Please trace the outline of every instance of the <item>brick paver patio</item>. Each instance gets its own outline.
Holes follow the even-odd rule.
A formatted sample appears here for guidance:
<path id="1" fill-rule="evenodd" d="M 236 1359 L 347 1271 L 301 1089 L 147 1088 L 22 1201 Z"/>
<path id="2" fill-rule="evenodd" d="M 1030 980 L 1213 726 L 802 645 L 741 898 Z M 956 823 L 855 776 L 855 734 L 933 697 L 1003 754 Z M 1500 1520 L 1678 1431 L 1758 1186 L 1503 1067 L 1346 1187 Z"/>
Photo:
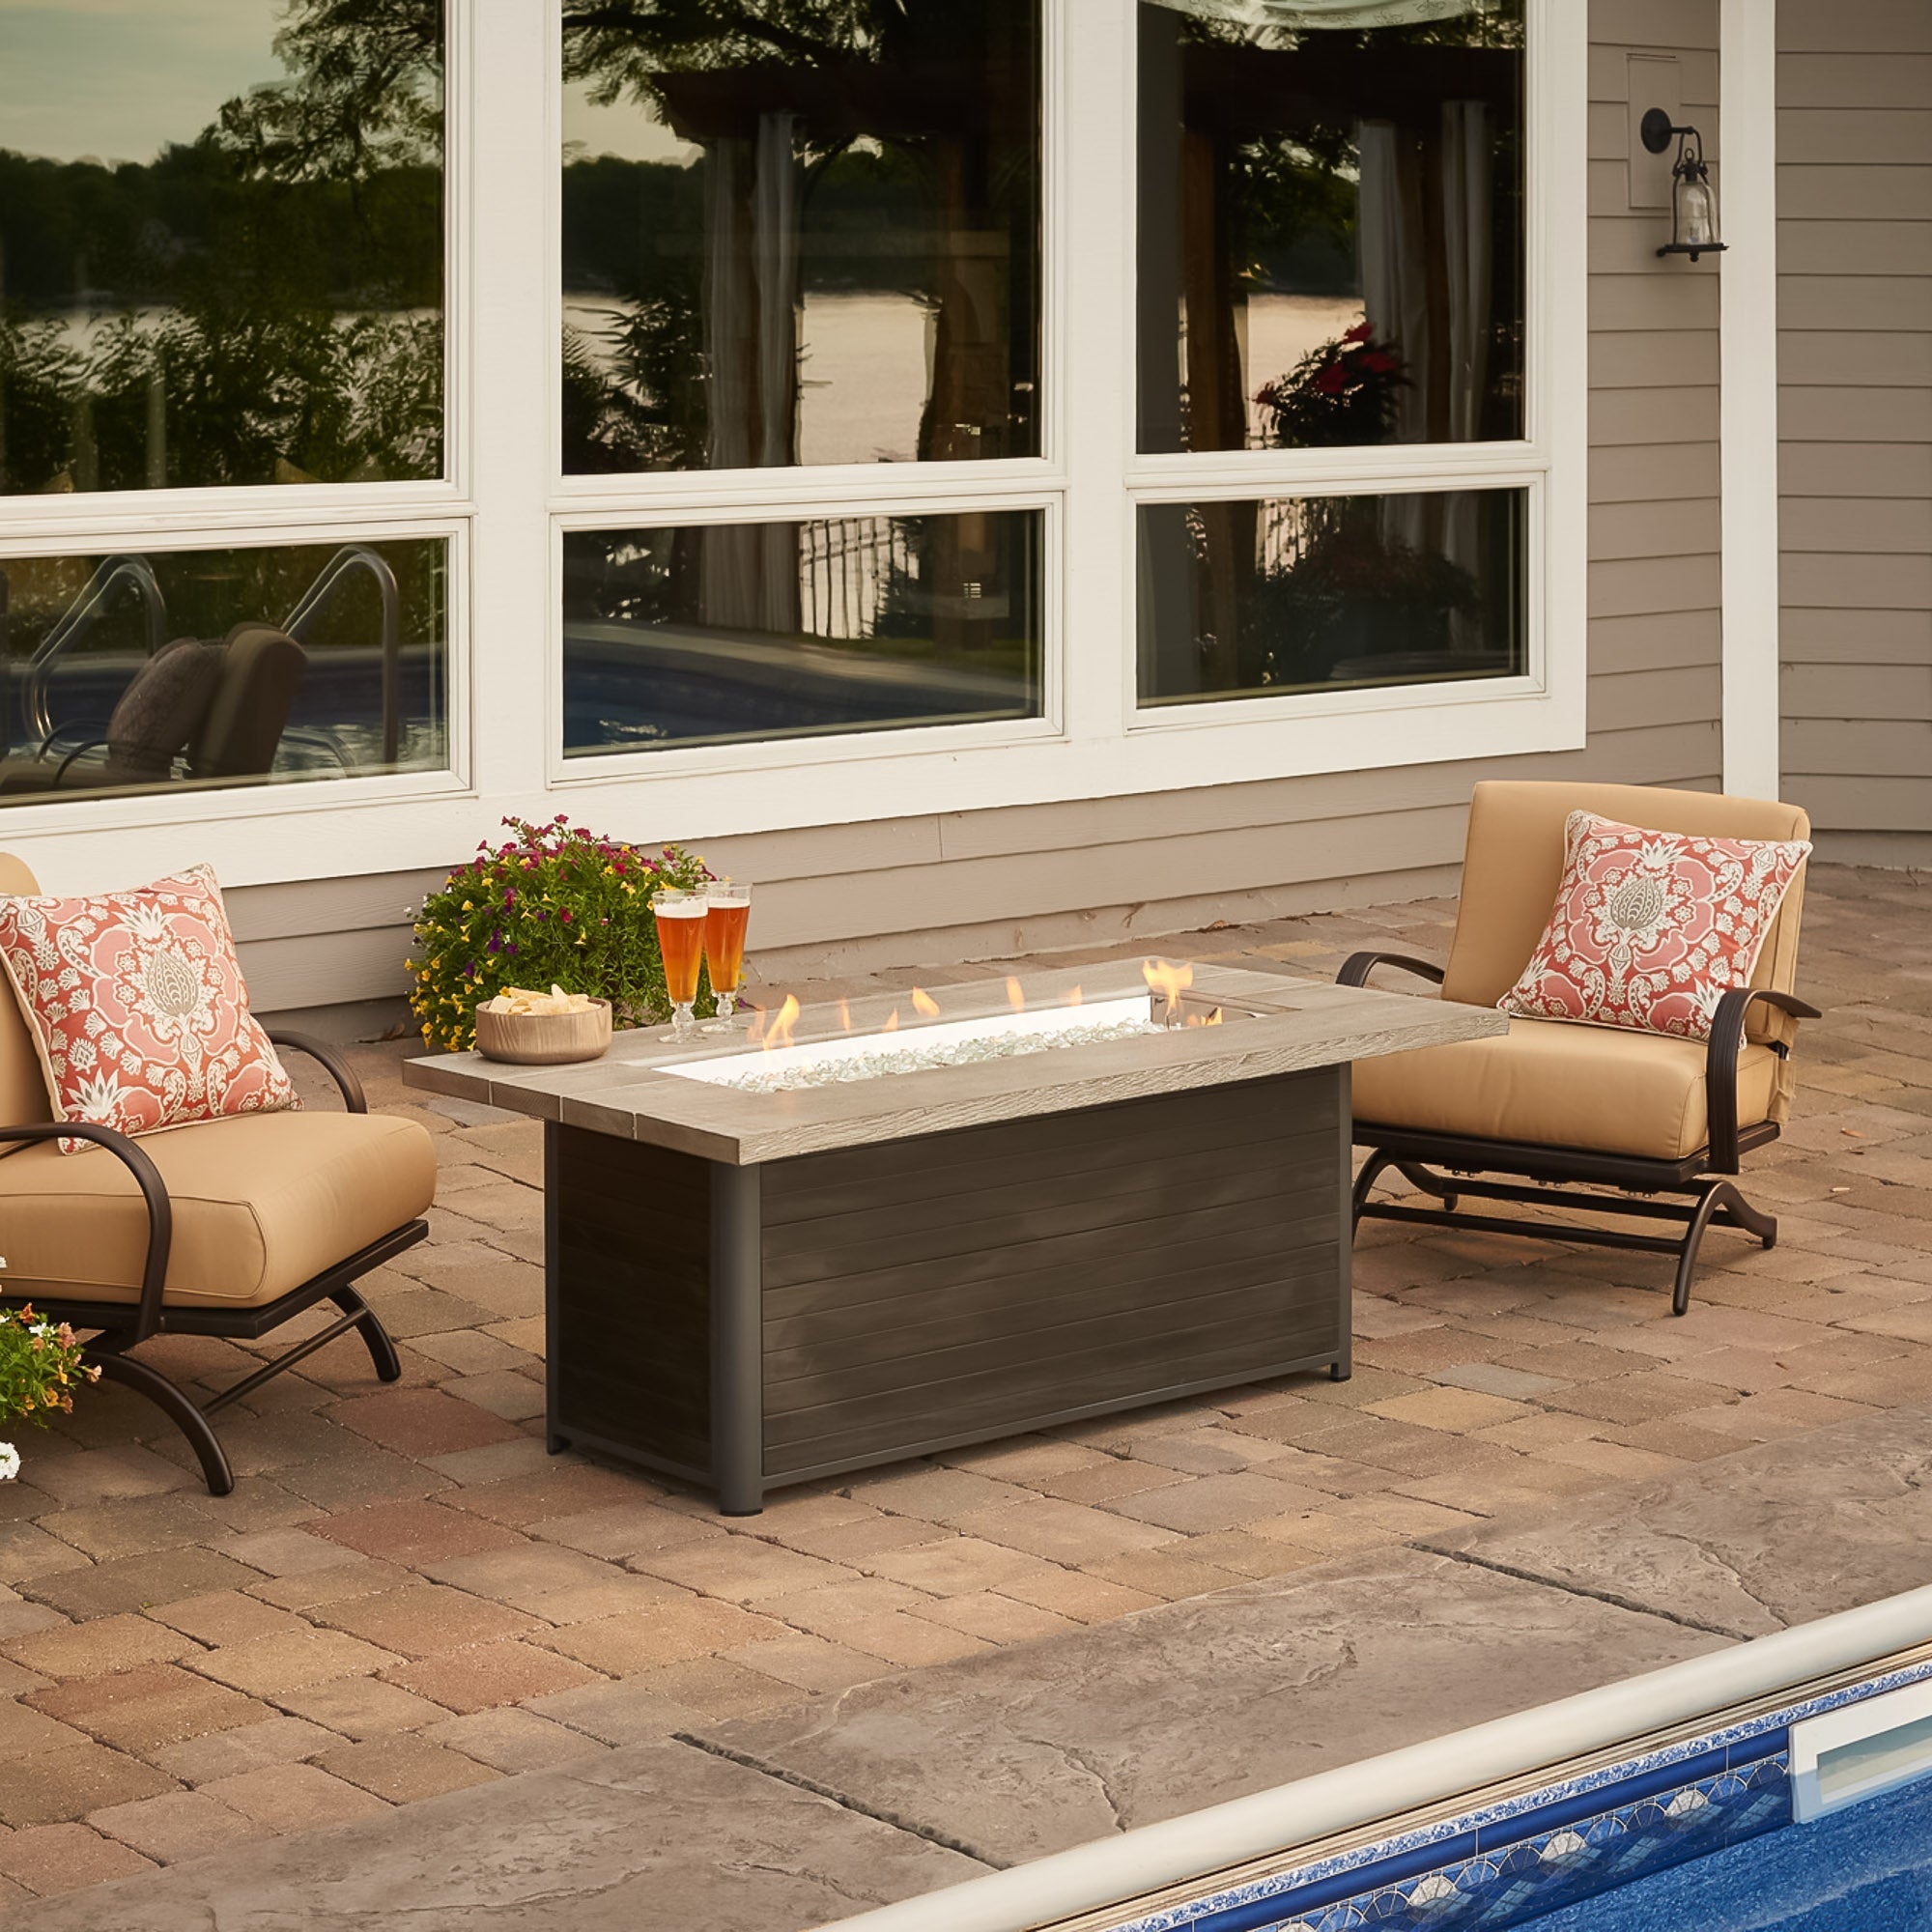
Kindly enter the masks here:
<path id="1" fill-rule="evenodd" d="M 1783 1142 L 1749 1164 L 1747 1189 L 1783 1217 L 1776 1252 L 1714 1234 L 1689 1317 L 1670 1320 L 1662 1260 L 1370 1225 L 1357 1251 L 1356 1374 L 1346 1385 L 1305 1377 L 780 1492 L 760 1518 L 725 1523 L 696 1494 L 542 1448 L 539 1149 L 535 1125 L 426 1109 L 395 1072 L 407 1043 L 358 1050 L 373 1105 L 416 1115 L 439 1135 L 442 1184 L 434 1238 L 369 1285 L 405 1360 L 404 1381 L 380 1388 L 357 1342 L 335 1343 L 223 1418 L 237 1492 L 208 1498 L 178 1437 L 123 1391 L 96 1390 L 57 1434 L 23 1433 L 24 1474 L 0 1498 L 0 1902 L 82 1886 L 265 1834 L 306 1829 L 872 1679 L 1117 1618 L 1140 1608 L 1698 1463 L 1932 1394 L 1932 884 L 1915 875 L 1822 868 L 1810 885 L 1801 990 L 1831 1011 L 1803 1034 L 1799 1111 Z M 1449 906 L 1426 902 L 1214 932 L 1170 950 L 1323 974 L 1360 943 L 1442 954 Z M 168 1339 L 147 1352 L 178 1375 L 215 1385 L 250 1363 L 239 1346 Z M 929 986 L 985 969 L 923 972 Z"/>

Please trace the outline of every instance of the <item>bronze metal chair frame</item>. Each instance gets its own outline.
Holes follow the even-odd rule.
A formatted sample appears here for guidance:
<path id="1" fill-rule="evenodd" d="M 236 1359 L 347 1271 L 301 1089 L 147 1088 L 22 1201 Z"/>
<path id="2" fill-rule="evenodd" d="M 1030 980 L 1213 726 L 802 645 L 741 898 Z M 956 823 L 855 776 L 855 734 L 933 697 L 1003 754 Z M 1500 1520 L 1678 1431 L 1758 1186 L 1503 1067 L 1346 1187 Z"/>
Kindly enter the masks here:
<path id="1" fill-rule="evenodd" d="M 233 1471 L 209 1417 L 350 1330 L 358 1330 L 381 1381 L 399 1380 L 402 1368 L 388 1334 L 354 1285 L 373 1269 L 425 1238 L 429 1231 L 425 1220 L 411 1220 L 271 1302 L 250 1307 L 169 1306 L 163 1300 L 172 1238 L 172 1209 L 162 1174 L 138 1142 L 105 1125 L 45 1122 L 0 1127 L 0 1143 L 25 1144 L 66 1137 L 93 1141 L 119 1159 L 134 1179 L 146 1204 L 150 1234 L 137 1301 L 0 1293 L 0 1308 L 31 1306 L 51 1320 L 99 1332 L 87 1346 L 87 1355 L 107 1380 L 120 1382 L 154 1402 L 181 1430 L 197 1455 L 211 1494 L 228 1494 L 234 1488 Z M 337 1319 L 198 1406 L 173 1381 L 128 1352 L 156 1332 L 256 1340 L 326 1298 L 341 1312 Z M 318 1062 L 334 1080 L 349 1112 L 367 1113 L 366 1097 L 353 1070 L 328 1046 L 304 1035 L 270 1030 L 274 1045 L 302 1053 Z"/>
<path id="2" fill-rule="evenodd" d="M 1776 1218 L 1751 1206 L 1734 1182 L 1743 1154 L 1777 1139 L 1780 1126 L 1772 1121 L 1738 1126 L 1737 1075 L 1748 1010 L 1759 1002 L 1794 1018 L 1816 1019 L 1821 1011 L 1786 992 L 1744 987 L 1723 994 L 1714 1017 L 1705 1062 L 1709 1129 L 1706 1147 L 1677 1161 L 1564 1147 L 1445 1134 L 1356 1120 L 1353 1141 L 1372 1150 L 1352 1190 L 1353 1223 L 1372 1218 L 1564 1240 L 1675 1257 L 1672 1314 L 1684 1316 L 1703 1234 L 1714 1224 L 1750 1234 L 1769 1250 L 1776 1241 Z M 1682 1233 L 1668 1236 L 1570 1221 L 1554 1222 L 1460 1210 L 1463 1197 L 1518 1206 L 1551 1206 L 1592 1213 L 1682 1223 Z M 1378 966 L 1389 965 L 1442 984 L 1444 969 L 1405 954 L 1368 951 L 1350 955 L 1337 975 L 1338 983 L 1360 987 Z M 1391 1169 L 1441 1205 L 1427 1208 L 1370 1199 L 1375 1180 Z M 1785 1042 L 1768 1042 L 1780 1059 L 1789 1056 Z"/>

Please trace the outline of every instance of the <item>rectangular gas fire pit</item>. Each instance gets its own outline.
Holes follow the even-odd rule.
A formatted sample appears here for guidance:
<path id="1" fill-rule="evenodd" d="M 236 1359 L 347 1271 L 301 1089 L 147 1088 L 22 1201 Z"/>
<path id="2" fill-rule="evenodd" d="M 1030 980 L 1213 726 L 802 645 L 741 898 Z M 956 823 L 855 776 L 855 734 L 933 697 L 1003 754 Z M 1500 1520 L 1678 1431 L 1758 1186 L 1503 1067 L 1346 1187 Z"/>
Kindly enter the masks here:
<path id="1" fill-rule="evenodd" d="M 620 1035 L 606 1059 L 587 1065 L 517 1069 L 460 1054 L 409 1063 L 408 1083 L 544 1119 L 549 1442 L 612 1455 L 712 1487 L 727 1514 L 756 1513 L 766 1488 L 1300 1370 L 1350 1373 L 1350 1061 L 1505 1031 L 1500 1012 L 1240 970 L 1203 967 L 1186 991 L 1149 991 L 1137 968 L 1088 968 L 1078 1006 L 1071 973 L 1010 982 L 945 988 L 945 1011 L 884 999 L 804 1010 L 785 1043 L 753 1044 L 743 1032 L 670 1044 L 646 1032 Z"/>

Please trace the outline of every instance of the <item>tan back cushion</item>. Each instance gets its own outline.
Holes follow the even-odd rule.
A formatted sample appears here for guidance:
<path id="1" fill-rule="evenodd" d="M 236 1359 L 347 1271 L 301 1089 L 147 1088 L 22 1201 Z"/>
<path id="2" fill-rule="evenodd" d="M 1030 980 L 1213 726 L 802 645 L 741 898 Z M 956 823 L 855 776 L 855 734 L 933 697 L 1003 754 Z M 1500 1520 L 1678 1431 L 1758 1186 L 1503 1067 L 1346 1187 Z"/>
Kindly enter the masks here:
<path id="1" fill-rule="evenodd" d="M 54 1118 L 33 1036 L 4 972 L 0 974 L 0 1124 L 23 1124 Z M 22 860 L 0 851 L 0 895 L 38 895 L 38 880 Z"/>
<path id="2" fill-rule="evenodd" d="M 1476 785 L 1472 796 L 1457 923 L 1443 986 L 1443 998 L 1492 1007 L 1516 980 L 1548 923 L 1562 873 L 1567 815 L 1579 809 L 1644 829 L 1690 835 L 1782 840 L 1808 838 L 1809 817 L 1797 806 L 1711 793 L 1605 783 L 1487 781 Z M 1790 991 L 1794 982 L 1804 874 L 1802 867 L 1776 916 L 1753 975 L 1753 984 Z M 1753 1037 L 1782 1037 L 1778 1025 L 1753 1020 Z"/>

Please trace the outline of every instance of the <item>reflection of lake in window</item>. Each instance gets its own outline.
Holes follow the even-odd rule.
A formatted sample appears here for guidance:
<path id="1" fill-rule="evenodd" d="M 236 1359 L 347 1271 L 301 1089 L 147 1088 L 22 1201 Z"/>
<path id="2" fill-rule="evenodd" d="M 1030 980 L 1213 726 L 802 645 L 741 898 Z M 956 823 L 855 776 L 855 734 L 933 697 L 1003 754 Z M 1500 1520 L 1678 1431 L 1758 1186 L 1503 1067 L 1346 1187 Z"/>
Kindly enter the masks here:
<path id="1" fill-rule="evenodd" d="M 378 18 L 310 0 L 210 9 L 182 0 L 96 0 L 84 10 L 38 9 L 0 22 L 0 48 L 16 90 L 0 108 L 0 490 L 48 492 L 432 478 L 442 471 L 441 12 L 439 0 L 392 0 Z M 151 158 L 100 160 L 128 143 Z M 47 93 L 22 85 L 43 70 Z"/>
<path id="2" fill-rule="evenodd" d="M 573 473 L 855 462 L 982 459 L 1037 454 L 1039 188 L 1038 11 L 1035 0 L 985 0 L 972 7 L 855 1 L 771 24 L 750 14 L 697 36 L 645 15 L 592 31 L 565 23 L 563 467 Z"/>
<path id="3" fill-rule="evenodd" d="M 1144 0 L 1138 11 L 1140 447 L 1150 451 L 1470 441 L 1520 438 L 1523 301 L 1521 170 L 1523 36 L 1521 0 L 1467 0 L 1463 6 L 1351 8 L 1343 26 L 1324 24 L 1320 8 L 1281 7 L 1281 25 L 1249 26 L 1254 10 L 1196 0 Z M 1264 316 L 1283 298 L 1329 302 L 1327 333 L 1282 336 Z"/>

